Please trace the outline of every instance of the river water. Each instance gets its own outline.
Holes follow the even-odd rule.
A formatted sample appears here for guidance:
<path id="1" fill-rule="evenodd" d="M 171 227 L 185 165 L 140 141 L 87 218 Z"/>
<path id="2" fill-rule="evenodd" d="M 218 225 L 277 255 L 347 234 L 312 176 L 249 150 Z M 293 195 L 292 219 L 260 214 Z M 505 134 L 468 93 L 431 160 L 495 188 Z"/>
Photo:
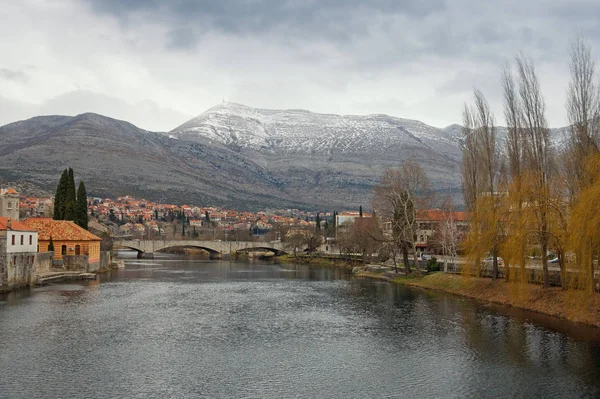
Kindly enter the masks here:
<path id="1" fill-rule="evenodd" d="M 127 268 L 104 278 L 101 283 L 51 285 L 0 297 L 0 398 L 183 398 L 187 397 L 318 398 L 454 397 L 458 398 L 541 397 L 547 398 L 600 397 L 600 330 L 531 314 L 492 307 L 455 296 L 412 289 L 379 282 L 353 279 L 339 270 L 298 266 L 201 260 L 167 255 L 153 260 L 129 260 Z"/>

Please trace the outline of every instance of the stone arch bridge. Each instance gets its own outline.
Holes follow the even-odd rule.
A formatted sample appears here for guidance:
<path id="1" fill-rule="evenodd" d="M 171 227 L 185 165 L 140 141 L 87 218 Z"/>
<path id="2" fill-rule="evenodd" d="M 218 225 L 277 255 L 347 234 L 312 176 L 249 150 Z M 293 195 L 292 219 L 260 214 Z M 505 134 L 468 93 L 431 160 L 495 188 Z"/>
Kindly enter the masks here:
<path id="1" fill-rule="evenodd" d="M 145 254 L 149 254 L 169 248 L 181 247 L 186 248 L 196 248 L 205 250 L 209 253 L 211 257 L 220 257 L 223 255 L 228 255 L 240 252 L 263 251 L 273 252 L 276 255 L 281 255 L 285 253 L 284 246 L 281 242 L 256 242 L 234 241 L 210 241 L 188 240 L 122 240 L 114 242 L 114 247 L 127 248 L 138 252 L 138 258 L 145 257 Z"/>

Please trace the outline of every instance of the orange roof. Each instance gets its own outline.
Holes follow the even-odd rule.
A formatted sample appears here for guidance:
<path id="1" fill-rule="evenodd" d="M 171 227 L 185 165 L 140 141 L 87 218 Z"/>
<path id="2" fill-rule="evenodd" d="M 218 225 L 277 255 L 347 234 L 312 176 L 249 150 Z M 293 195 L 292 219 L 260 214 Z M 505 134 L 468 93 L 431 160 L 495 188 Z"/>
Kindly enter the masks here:
<path id="1" fill-rule="evenodd" d="M 54 220 L 50 218 L 29 218 L 23 223 L 39 231 L 39 241 L 48 241 L 51 236 L 53 240 L 58 241 L 100 241 L 101 239 L 93 234 L 82 228 L 71 221 L 58 220 Z"/>
<path id="2" fill-rule="evenodd" d="M 14 188 L 10 188 L 8 189 L 3 193 L 5 194 L 9 194 L 18 195 L 18 193 Z"/>
<path id="3" fill-rule="evenodd" d="M 417 210 L 417 220 L 441 221 L 445 220 L 449 216 L 444 214 L 446 213 L 439 209 L 432 209 L 428 210 Z M 468 212 L 460 212 L 454 211 L 452 213 L 454 221 L 467 221 L 469 217 Z"/>
<path id="4" fill-rule="evenodd" d="M 32 232 L 37 230 L 24 224 L 9 218 L 5 217 L 0 217 L 0 231 L 8 230 L 19 231 L 30 231 Z M 11 227 L 9 230 L 8 225 L 8 221 L 12 222 L 11 223 Z"/>

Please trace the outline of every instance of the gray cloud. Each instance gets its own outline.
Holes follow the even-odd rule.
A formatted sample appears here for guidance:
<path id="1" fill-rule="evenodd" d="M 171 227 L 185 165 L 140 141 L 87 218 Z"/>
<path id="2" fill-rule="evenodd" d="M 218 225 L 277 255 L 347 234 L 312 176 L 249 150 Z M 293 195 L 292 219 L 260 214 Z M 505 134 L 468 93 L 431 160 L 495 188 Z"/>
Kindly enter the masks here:
<path id="1" fill-rule="evenodd" d="M 17 81 L 26 82 L 28 79 L 28 74 L 23 70 L 14 70 L 6 68 L 0 68 L 0 79 L 5 79 L 13 81 Z"/>
<path id="2" fill-rule="evenodd" d="M 386 113 L 441 126 L 459 122 L 462 103 L 470 98 L 474 85 L 485 92 L 496 114 L 501 116 L 500 67 L 520 51 L 535 60 L 548 106 L 550 124 L 564 124 L 564 96 L 568 71 L 568 42 L 582 31 L 599 55 L 600 29 L 600 4 L 595 0 L 511 0 L 496 2 L 473 0 L 196 0 L 91 0 L 48 3 L 24 0 L 8 3 L 2 8 L 8 17 L 0 32 L 7 39 L 0 43 L 0 51 L 15 56 L 0 61 L 0 94 L 10 101 L 48 103 L 56 113 L 72 114 L 89 108 L 111 113 L 153 129 L 161 129 L 180 115 L 198 114 L 223 99 L 270 108 L 304 108 L 319 112 L 353 114 Z M 164 113 L 152 119 L 136 105 L 149 98 L 159 106 L 179 114 Z M 75 89 L 88 92 L 84 97 L 60 96 Z M 110 96 L 132 105 L 126 106 L 113 99 L 93 98 L 90 93 Z M 19 65 L 33 65 L 35 69 L 24 69 Z"/>
<path id="3" fill-rule="evenodd" d="M 310 38 L 318 38 L 343 42 L 366 33 L 373 22 L 368 18 L 379 15 L 386 16 L 401 15 L 413 18 L 422 18 L 432 14 L 441 12 L 445 8 L 443 0 L 320 0 L 289 1 L 275 0 L 239 0 L 235 1 L 209 0 L 204 1 L 186 0 L 155 0 L 151 1 L 137 0 L 130 1 L 110 0 L 86 0 L 95 11 L 115 16 L 125 23 L 131 22 L 137 15 L 142 14 L 171 27 L 168 44 L 178 48 L 193 48 L 201 36 L 209 31 L 232 35 L 280 33 L 284 39 L 304 40 Z"/>

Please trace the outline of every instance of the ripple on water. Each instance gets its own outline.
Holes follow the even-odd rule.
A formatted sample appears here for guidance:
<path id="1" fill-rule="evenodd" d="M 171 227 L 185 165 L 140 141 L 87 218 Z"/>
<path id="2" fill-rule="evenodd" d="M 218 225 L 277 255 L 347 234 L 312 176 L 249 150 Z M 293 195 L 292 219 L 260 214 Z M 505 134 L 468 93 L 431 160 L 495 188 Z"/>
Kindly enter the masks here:
<path id="1" fill-rule="evenodd" d="M 96 289 L 69 285 L 36 290 L 33 295 L 0 306 L 0 392 L 10 392 L 9 397 L 37 398 L 48 397 L 274 397 L 542 397 L 597 396 L 600 392 L 600 353 L 598 342 L 575 340 L 568 336 L 492 312 L 470 301 L 365 281 L 331 279 L 308 269 L 284 270 L 277 266 L 243 265 L 216 262 L 184 263 L 153 261 L 151 269 L 139 264 Z"/>

